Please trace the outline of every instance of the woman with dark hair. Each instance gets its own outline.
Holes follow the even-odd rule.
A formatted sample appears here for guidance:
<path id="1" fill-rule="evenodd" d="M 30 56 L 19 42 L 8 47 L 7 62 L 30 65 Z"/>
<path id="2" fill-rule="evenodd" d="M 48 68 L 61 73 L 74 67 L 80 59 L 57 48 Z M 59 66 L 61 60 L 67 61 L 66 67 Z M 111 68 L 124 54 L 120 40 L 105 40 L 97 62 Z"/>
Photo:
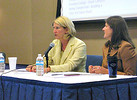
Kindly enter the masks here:
<path id="1" fill-rule="evenodd" d="M 107 56 L 109 55 L 112 56 L 116 55 L 118 59 L 118 69 L 117 74 L 124 75 L 136 75 L 136 56 L 134 43 L 132 41 L 130 36 L 128 32 L 128 28 L 127 24 L 123 18 L 119 16 L 112 16 L 107 19 L 104 27 L 102 30 L 104 31 L 104 38 L 108 40 L 105 44 L 103 48 L 103 60 L 102 67 L 100 66 L 94 66 L 90 65 L 89 68 L 89 72 L 92 73 L 98 73 L 107 74 L 108 72 Z"/>

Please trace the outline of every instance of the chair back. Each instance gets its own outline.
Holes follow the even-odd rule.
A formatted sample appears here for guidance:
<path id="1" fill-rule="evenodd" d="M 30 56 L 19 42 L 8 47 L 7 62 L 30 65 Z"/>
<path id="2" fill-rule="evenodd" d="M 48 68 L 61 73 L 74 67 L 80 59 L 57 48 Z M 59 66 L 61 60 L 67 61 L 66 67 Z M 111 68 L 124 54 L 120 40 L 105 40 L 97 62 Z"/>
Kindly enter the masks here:
<path id="1" fill-rule="evenodd" d="M 101 66 L 102 64 L 103 56 L 99 55 L 87 55 L 86 66 L 86 72 L 88 72 L 88 69 L 89 65 L 97 66 Z"/>

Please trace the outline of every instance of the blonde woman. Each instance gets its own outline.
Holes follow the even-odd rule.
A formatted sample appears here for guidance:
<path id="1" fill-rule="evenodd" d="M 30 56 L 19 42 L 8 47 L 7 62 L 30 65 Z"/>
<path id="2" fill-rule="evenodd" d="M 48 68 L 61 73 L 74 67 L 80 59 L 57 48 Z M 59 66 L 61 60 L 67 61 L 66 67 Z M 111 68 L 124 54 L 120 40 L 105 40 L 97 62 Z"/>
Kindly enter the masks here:
<path id="1" fill-rule="evenodd" d="M 49 52 L 48 55 L 49 59 L 48 64 L 49 62 L 49 67 L 44 69 L 47 70 L 49 72 L 63 72 L 72 71 L 81 72 L 85 72 L 86 56 L 86 45 L 83 41 L 79 39 L 74 36 L 76 32 L 75 27 L 72 21 L 66 17 L 65 16 L 61 16 L 54 20 L 54 21 L 52 25 L 53 27 L 53 32 L 55 37 L 55 41 L 54 39 L 53 42 L 55 45 Z M 29 65 L 26 69 L 27 71 L 31 71 L 36 72 L 36 66 Z"/>

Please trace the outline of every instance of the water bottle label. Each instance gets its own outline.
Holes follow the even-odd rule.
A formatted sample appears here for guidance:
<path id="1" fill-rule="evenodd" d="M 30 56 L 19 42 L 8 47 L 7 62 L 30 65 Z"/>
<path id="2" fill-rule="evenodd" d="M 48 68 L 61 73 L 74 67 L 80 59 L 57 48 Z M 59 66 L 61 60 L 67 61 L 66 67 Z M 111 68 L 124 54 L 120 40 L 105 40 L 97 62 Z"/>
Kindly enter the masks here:
<path id="1" fill-rule="evenodd" d="M 45 65 L 41 63 L 36 63 L 36 65 L 41 66 Z"/>
<path id="2" fill-rule="evenodd" d="M 5 65 L 4 58 L 0 58 L 0 72 L 4 72 L 5 68 Z"/>
<path id="3" fill-rule="evenodd" d="M 4 63 L 4 58 L 1 58 L 0 61 L 0 63 Z"/>
<path id="4" fill-rule="evenodd" d="M 42 61 L 36 61 L 36 65 L 38 65 L 43 66 L 44 64 L 44 62 Z"/>
<path id="5" fill-rule="evenodd" d="M 4 63 L 4 60 L 0 60 L 0 63 Z"/>

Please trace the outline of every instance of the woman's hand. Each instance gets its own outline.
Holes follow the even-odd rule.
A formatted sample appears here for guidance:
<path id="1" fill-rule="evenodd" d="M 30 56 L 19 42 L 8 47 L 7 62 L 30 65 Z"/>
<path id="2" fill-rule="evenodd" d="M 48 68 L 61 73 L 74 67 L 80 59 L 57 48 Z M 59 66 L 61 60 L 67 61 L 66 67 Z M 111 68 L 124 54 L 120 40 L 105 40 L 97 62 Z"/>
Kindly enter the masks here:
<path id="1" fill-rule="evenodd" d="M 36 72 L 36 65 L 30 65 L 26 67 L 26 70 L 30 72 Z M 51 70 L 51 68 L 49 66 L 48 68 L 44 68 L 44 73 L 50 72 Z"/>
<path id="2" fill-rule="evenodd" d="M 89 73 L 100 73 L 100 71 L 101 67 L 99 66 L 94 66 L 90 65 L 89 68 Z"/>
<path id="3" fill-rule="evenodd" d="M 27 71 L 32 72 L 32 68 L 33 66 L 32 65 L 28 65 L 26 68 Z"/>
<path id="4" fill-rule="evenodd" d="M 51 68 L 49 66 L 48 68 L 44 68 L 44 73 L 50 72 L 51 70 Z"/>
<path id="5" fill-rule="evenodd" d="M 27 71 L 32 72 L 36 72 L 36 65 L 28 65 L 26 68 Z"/>
<path id="6" fill-rule="evenodd" d="M 100 66 L 94 66 L 90 65 L 89 68 L 89 73 L 104 74 L 108 74 L 108 69 L 105 68 Z"/>
<path id="7" fill-rule="evenodd" d="M 36 66 L 35 64 L 32 68 L 32 72 L 36 72 Z"/>

